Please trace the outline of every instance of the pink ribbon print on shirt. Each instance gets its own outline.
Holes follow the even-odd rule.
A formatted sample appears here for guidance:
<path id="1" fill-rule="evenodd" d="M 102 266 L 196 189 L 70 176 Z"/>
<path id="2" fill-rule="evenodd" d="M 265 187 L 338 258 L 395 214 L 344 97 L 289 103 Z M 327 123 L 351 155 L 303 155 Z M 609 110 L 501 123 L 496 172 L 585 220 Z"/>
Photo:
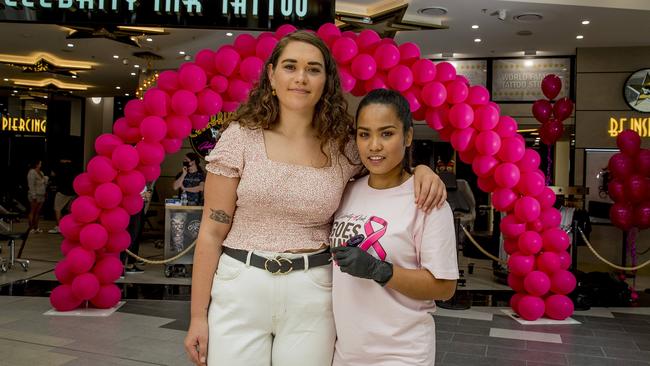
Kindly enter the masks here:
<path id="1" fill-rule="evenodd" d="M 372 247 L 378 256 L 382 261 L 386 259 L 387 254 L 382 246 L 379 242 L 379 239 L 386 233 L 388 222 L 380 217 L 371 216 L 368 221 L 364 225 L 364 229 L 366 236 L 365 240 L 361 244 L 357 244 L 359 248 L 365 251 Z M 372 225 L 372 221 L 373 222 L 381 226 L 376 232 Z M 353 237 L 344 245 L 352 245 L 353 239 L 356 239 L 358 237 Z"/>

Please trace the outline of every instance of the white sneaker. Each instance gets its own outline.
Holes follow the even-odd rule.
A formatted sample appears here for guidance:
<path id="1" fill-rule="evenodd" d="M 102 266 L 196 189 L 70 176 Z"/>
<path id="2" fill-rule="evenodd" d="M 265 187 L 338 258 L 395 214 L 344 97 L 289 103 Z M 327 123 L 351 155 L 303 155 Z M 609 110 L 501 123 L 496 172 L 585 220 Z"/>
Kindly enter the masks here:
<path id="1" fill-rule="evenodd" d="M 48 233 L 53 234 L 59 234 L 60 232 L 60 230 L 58 226 L 55 226 L 55 227 L 49 230 L 48 229 Z"/>

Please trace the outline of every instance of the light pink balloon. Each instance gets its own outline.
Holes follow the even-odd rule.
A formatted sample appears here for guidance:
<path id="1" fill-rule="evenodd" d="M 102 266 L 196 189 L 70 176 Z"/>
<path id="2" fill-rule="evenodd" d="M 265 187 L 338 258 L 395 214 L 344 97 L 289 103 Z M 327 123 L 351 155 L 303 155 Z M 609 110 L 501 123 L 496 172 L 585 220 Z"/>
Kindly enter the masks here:
<path id="1" fill-rule="evenodd" d="M 443 82 L 447 82 L 456 79 L 456 70 L 453 65 L 448 62 L 440 62 L 436 64 L 436 81 Z"/>
<path id="2" fill-rule="evenodd" d="M 474 120 L 474 112 L 472 108 L 467 104 L 463 103 L 459 103 L 451 107 L 449 113 L 449 120 L 452 126 L 459 129 L 463 129 L 470 126 Z"/>
<path id="3" fill-rule="evenodd" d="M 500 225 L 500 229 L 504 236 L 511 238 L 516 238 L 522 234 L 526 231 L 526 224 L 520 221 L 515 215 L 509 214 L 501 220 Z"/>
<path id="4" fill-rule="evenodd" d="M 542 233 L 543 245 L 545 251 L 561 252 L 566 251 L 570 244 L 570 240 L 566 232 L 558 227 L 554 227 L 546 230 Z"/>
<path id="5" fill-rule="evenodd" d="M 472 164 L 472 169 L 475 174 L 480 177 L 484 177 L 493 174 L 494 170 L 499 163 L 499 161 L 492 156 L 486 155 L 480 155 L 475 158 Z"/>
<path id="6" fill-rule="evenodd" d="M 65 260 L 68 264 L 68 267 L 72 273 L 77 274 L 88 272 L 92 267 L 95 261 L 95 252 L 91 250 L 88 250 L 80 246 L 70 250 Z"/>
<path id="7" fill-rule="evenodd" d="M 148 115 L 146 107 L 144 101 L 137 99 L 132 99 L 127 102 L 124 108 L 125 122 L 131 127 L 137 127 L 142 119 Z"/>
<path id="8" fill-rule="evenodd" d="M 468 99 L 467 97 L 467 103 L 473 106 L 486 105 L 489 101 L 490 95 L 488 90 L 484 86 L 479 85 L 469 87 Z"/>
<path id="9" fill-rule="evenodd" d="M 220 95 L 212 90 L 206 88 L 198 93 L 197 99 L 198 107 L 197 112 L 201 114 L 210 115 L 215 115 L 222 109 L 223 101 Z"/>
<path id="10" fill-rule="evenodd" d="M 228 79 L 225 77 L 221 75 L 214 75 L 210 80 L 210 81 L 209 85 L 212 90 L 218 93 L 223 93 L 227 90 L 228 86 Z"/>
<path id="11" fill-rule="evenodd" d="M 121 201 L 122 197 L 122 192 L 120 188 L 117 184 L 110 182 L 99 185 L 96 189 L 94 196 L 96 205 L 103 209 L 111 209 L 117 207 Z"/>
<path id="12" fill-rule="evenodd" d="M 455 104 L 465 102 L 469 93 L 469 89 L 467 85 L 461 81 L 455 80 L 446 84 L 447 94 L 447 102 L 451 104 Z"/>
<path id="13" fill-rule="evenodd" d="M 140 212 L 143 208 L 144 202 L 142 198 L 138 193 L 133 195 L 125 195 L 121 203 L 121 207 L 125 209 L 126 212 L 130 215 L 134 215 Z"/>
<path id="14" fill-rule="evenodd" d="M 521 253 L 525 255 L 536 255 L 542 248 L 543 243 L 542 238 L 540 234 L 534 231 L 526 231 L 520 235 L 518 239 L 518 247 Z"/>
<path id="15" fill-rule="evenodd" d="M 506 188 L 497 188 L 492 194 L 492 204 L 496 210 L 501 211 L 507 211 L 511 210 L 514 206 L 514 204 L 518 198 L 518 195 L 510 189 Z"/>
<path id="16" fill-rule="evenodd" d="M 494 178 L 496 183 L 501 187 L 506 188 L 511 188 L 515 186 L 519 182 L 520 176 L 520 172 L 518 168 L 515 164 L 506 162 L 499 165 L 495 168 Z"/>
<path id="17" fill-rule="evenodd" d="M 242 79 L 247 82 L 252 83 L 259 81 L 261 73 L 263 72 L 263 68 L 264 62 L 259 58 L 255 56 L 249 56 L 242 61 L 239 69 L 239 73 Z"/>
<path id="18" fill-rule="evenodd" d="M 244 57 L 250 56 L 255 54 L 257 41 L 251 34 L 243 33 L 236 37 L 233 45 L 235 49 L 238 53 Z"/>
<path id="19" fill-rule="evenodd" d="M 191 132 L 192 128 L 192 123 L 190 119 L 186 116 L 171 115 L 166 117 L 167 133 L 167 137 L 177 139 L 183 139 L 189 136 Z"/>
<path id="20" fill-rule="evenodd" d="M 514 137 L 501 138 L 501 147 L 497 155 L 501 161 L 515 163 L 519 161 L 524 157 L 525 151 L 525 143 L 518 138 Z"/>
<path id="21" fill-rule="evenodd" d="M 373 56 L 377 64 L 377 67 L 382 70 L 387 70 L 399 64 L 400 60 L 400 54 L 399 50 L 396 45 L 388 44 L 380 44 L 375 50 Z"/>
<path id="22" fill-rule="evenodd" d="M 399 46 L 400 55 L 401 55 L 400 63 L 409 66 L 415 62 L 420 59 L 420 49 L 418 45 L 414 43 L 410 42 L 405 42 Z"/>
<path id="23" fill-rule="evenodd" d="M 119 259 L 111 256 L 105 256 L 97 262 L 93 269 L 92 273 L 93 273 L 101 284 L 110 284 L 117 280 L 121 276 L 123 269 L 123 265 Z"/>
<path id="24" fill-rule="evenodd" d="M 181 87 L 178 81 L 178 75 L 176 71 L 171 70 L 167 70 L 160 73 L 157 80 L 157 87 L 166 92 L 171 94 Z"/>
<path id="25" fill-rule="evenodd" d="M 466 128 L 454 130 L 451 136 L 451 143 L 453 148 L 458 151 L 464 151 L 469 148 L 472 144 L 474 138 L 476 134 L 476 130 L 471 127 Z"/>
<path id="26" fill-rule="evenodd" d="M 145 92 L 143 98 L 147 113 L 152 116 L 156 116 L 163 117 L 167 115 L 169 108 L 170 102 L 170 98 L 168 94 L 161 90 L 157 88 L 151 88 Z M 148 117 L 144 116 L 141 121 Z M 132 127 L 139 127 L 137 125 Z"/>
<path id="27" fill-rule="evenodd" d="M 388 83 L 390 87 L 398 91 L 402 92 L 408 89 L 412 86 L 413 82 L 413 75 L 411 71 L 407 66 L 403 65 L 398 65 L 391 69 L 388 74 Z"/>
<path id="28" fill-rule="evenodd" d="M 518 304 L 517 310 L 519 315 L 525 320 L 532 321 L 539 319 L 543 315 L 545 311 L 545 305 L 544 301 L 540 298 L 535 296 L 527 295 L 522 297 Z"/>
<path id="29" fill-rule="evenodd" d="M 475 111 L 475 116 L 474 125 L 478 130 L 483 131 L 492 130 L 496 127 L 499 122 L 500 117 L 498 111 L 493 107 L 489 105 L 483 105 L 478 107 Z"/>
<path id="30" fill-rule="evenodd" d="M 557 294 L 566 295 L 572 292 L 575 288 L 577 283 L 575 278 L 573 274 L 566 270 L 560 270 L 551 275 L 551 291 Z"/>
<path id="31" fill-rule="evenodd" d="M 119 301 L 121 297 L 121 292 L 119 288 L 114 284 L 108 284 L 101 286 L 96 296 L 89 300 L 96 307 L 100 309 L 106 309 L 111 308 L 116 305 Z"/>
<path id="32" fill-rule="evenodd" d="M 140 193 L 143 189 L 145 185 L 145 179 L 142 173 L 136 170 L 132 170 L 128 171 L 124 171 L 119 174 L 116 180 L 118 185 L 123 193 L 124 194 L 133 194 Z"/>
<path id="33" fill-rule="evenodd" d="M 53 307 L 57 310 L 62 312 L 74 310 L 80 306 L 83 300 L 76 297 L 72 292 L 71 285 L 64 284 L 56 287 L 52 292 L 50 296 L 50 302 Z"/>
<path id="34" fill-rule="evenodd" d="M 59 223 L 59 228 L 63 236 L 67 239 L 74 241 L 79 241 L 79 234 L 81 229 L 85 223 L 76 221 L 72 214 L 68 214 L 61 219 Z"/>
<path id="35" fill-rule="evenodd" d="M 553 252 L 544 252 L 537 257 L 536 263 L 538 269 L 548 274 L 551 274 L 561 269 L 561 261 L 560 257 L 557 253 Z"/>
<path id="36" fill-rule="evenodd" d="M 94 194 L 94 192 L 96 185 L 91 179 L 89 173 L 80 173 L 73 181 L 73 188 L 76 193 L 81 196 L 82 195 L 90 196 Z"/>
<path id="37" fill-rule="evenodd" d="M 262 60 L 267 60 L 270 56 L 278 41 L 275 37 L 263 37 L 258 39 L 256 47 L 256 53 L 255 51 L 256 56 Z"/>
<path id="38" fill-rule="evenodd" d="M 112 161 L 108 158 L 104 156 L 94 156 L 89 162 L 87 166 L 87 172 L 92 181 L 96 183 L 102 183 L 111 181 L 117 176 L 117 172 L 113 166 Z"/>
<path id="39" fill-rule="evenodd" d="M 237 67 L 240 61 L 241 57 L 239 53 L 232 47 L 228 46 L 229 47 L 221 47 L 217 52 L 215 56 L 215 67 L 218 72 L 222 75 L 227 77 L 230 76 Z"/>
<path id="40" fill-rule="evenodd" d="M 537 296 L 541 296 L 546 294 L 549 290 L 551 286 L 551 282 L 549 276 L 545 273 L 541 271 L 533 271 L 526 275 L 524 282 L 524 287 L 527 292 L 532 295 Z"/>
<path id="41" fill-rule="evenodd" d="M 427 84 L 435 80 L 436 70 L 435 64 L 431 60 L 425 59 L 421 59 L 414 62 L 411 68 L 414 78 L 414 82 L 419 85 Z"/>
<path id="42" fill-rule="evenodd" d="M 94 198 L 87 196 L 80 196 L 73 201 L 71 206 L 71 210 L 72 216 L 76 222 L 83 223 L 87 223 L 95 221 L 99 217 L 100 211 L 95 202 Z"/>
<path id="43" fill-rule="evenodd" d="M 367 54 L 359 54 L 355 56 L 351 63 L 350 70 L 352 74 L 356 79 L 361 80 L 368 80 L 374 76 L 377 70 L 377 64 L 374 58 Z"/>
<path id="44" fill-rule="evenodd" d="M 125 230 L 128 226 L 130 218 L 129 214 L 121 207 L 117 207 L 107 210 L 103 210 L 100 216 L 100 222 L 103 227 L 109 232 L 113 232 Z"/>
<path id="45" fill-rule="evenodd" d="M 524 222 L 530 222 L 535 220 L 539 218 L 541 209 L 539 203 L 534 197 L 525 196 L 518 199 L 515 205 L 514 211 L 517 218 Z"/>
<path id="46" fill-rule="evenodd" d="M 171 99 L 171 108 L 175 114 L 184 116 L 188 116 L 194 113 L 197 109 L 198 103 L 195 93 L 182 89 L 174 93 Z"/>
<path id="47" fill-rule="evenodd" d="M 534 150 L 526 147 L 523 157 L 518 161 L 516 163 L 521 172 L 527 172 L 537 170 L 541 161 L 540 155 Z"/>
<path id="48" fill-rule="evenodd" d="M 532 271 L 533 271 L 535 262 L 534 256 L 524 255 L 520 253 L 515 253 L 509 257 L 508 262 L 507 261 L 509 271 L 515 275 L 520 276 L 525 276 Z"/>
<path id="49" fill-rule="evenodd" d="M 481 131 L 477 136 L 475 145 L 477 150 L 479 154 L 491 156 L 497 153 L 501 147 L 501 140 L 498 134 L 491 130 Z"/>
<path id="50" fill-rule="evenodd" d="M 518 126 L 516 121 L 512 117 L 508 116 L 500 116 L 499 121 L 497 125 L 494 130 L 503 138 L 511 137 L 517 134 L 517 130 Z"/>
<path id="51" fill-rule="evenodd" d="M 164 159 L 165 153 L 163 147 L 159 143 L 153 142 L 142 141 L 136 145 L 136 149 L 139 153 L 140 159 L 141 164 L 146 165 L 157 165 L 161 164 Z"/>
<path id="52" fill-rule="evenodd" d="M 564 320 L 573 314 L 574 310 L 574 305 L 570 298 L 567 297 L 567 296 L 555 294 L 548 297 L 545 301 L 545 312 L 546 316 L 552 319 L 559 320 Z"/>

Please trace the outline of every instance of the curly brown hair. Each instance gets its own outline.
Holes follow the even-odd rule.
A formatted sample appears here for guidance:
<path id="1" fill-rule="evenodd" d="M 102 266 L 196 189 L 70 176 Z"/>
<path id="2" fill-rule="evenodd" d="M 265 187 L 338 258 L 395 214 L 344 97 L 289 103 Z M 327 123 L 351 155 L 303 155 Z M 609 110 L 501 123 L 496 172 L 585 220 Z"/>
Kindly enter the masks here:
<path id="1" fill-rule="evenodd" d="M 345 147 L 350 140 L 353 126 L 353 119 L 347 110 L 348 105 L 342 94 L 336 62 L 327 46 L 318 36 L 311 32 L 300 30 L 286 35 L 277 43 L 265 65 L 271 65 L 275 71 L 280 56 L 288 44 L 292 42 L 303 42 L 314 46 L 320 50 L 325 64 L 326 80 L 320 100 L 316 105 L 312 124 L 321 143 L 321 151 L 324 155 L 329 156 L 325 151 L 325 145 L 330 141 L 335 142 L 340 153 L 350 161 L 350 157 L 345 154 Z M 240 125 L 250 129 L 269 129 L 279 123 L 279 101 L 272 93 L 272 86 L 265 68 L 261 74 L 259 81 L 250 92 L 248 100 L 239 107 L 235 113 L 225 121 L 224 125 L 228 126 L 231 121 L 237 121 Z"/>

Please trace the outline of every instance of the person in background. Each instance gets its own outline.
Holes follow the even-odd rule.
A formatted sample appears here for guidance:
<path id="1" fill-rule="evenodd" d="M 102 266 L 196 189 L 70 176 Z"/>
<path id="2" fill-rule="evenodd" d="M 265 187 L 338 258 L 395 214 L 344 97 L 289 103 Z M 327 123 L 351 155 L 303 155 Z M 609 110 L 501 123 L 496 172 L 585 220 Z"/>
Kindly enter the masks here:
<path id="1" fill-rule="evenodd" d="M 31 233 L 40 233 L 44 232 L 39 228 L 39 222 L 40 214 L 44 201 L 45 203 L 47 185 L 49 178 L 41 171 L 42 161 L 38 159 L 31 164 L 27 175 L 28 191 L 28 200 L 30 204 L 30 211 L 28 215 L 29 227 Z"/>
<path id="2" fill-rule="evenodd" d="M 71 159 L 61 159 L 56 169 L 53 174 L 56 184 L 56 194 L 54 200 L 54 209 L 56 222 L 56 226 L 48 231 L 48 233 L 55 234 L 61 233 L 60 232 L 58 224 L 62 216 L 62 212 L 71 202 L 75 195 L 73 187 L 73 181 L 76 175 L 73 168 Z"/>
<path id="3" fill-rule="evenodd" d="M 144 225 L 144 221 L 151 201 L 152 200 L 155 181 L 147 183 L 143 191 L 140 193 L 144 201 L 143 209 L 138 213 L 131 216 L 129 224 L 127 228 L 131 238 L 131 243 L 127 249 L 132 253 L 139 256 L 140 240 Z M 124 274 L 135 274 L 142 273 L 145 271 L 136 265 L 137 260 L 124 251 L 120 253 L 120 258 L 124 266 Z"/>
<path id="4" fill-rule="evenodd" d="M 193 152 L 186 154 L 183 160 L 183 167 L 181 172 L 176 176 L 176 180 L 173 183 L 173 189 L 179 190 L 179 196 L 181 197 L 186 196 L 186 202 L 182 204 L 193 206 L 199 206 L 203 205 L 203 195 L 205 178 L 205 174 L 200 165 L 201 157 L 197 154 Z"/>
<path id="5" fill-rule="evenodd" d="M 361 101 L 357 111 L 356 126 L 356 142 L 362 162 L 370 174 L 348 185 L 341 204 L 335 215 L 330 241 L 335 262 L 333 273 L 332 295 L 334 319 L 337 334 L 333 366 L 407 365 L 412 366 L 432 366 L 435 361 L 435 324 L 430 312 L 436 309 L 434 300 L 447 300 L 454 295 L 458 272 L 453 214 L 447 201 L 443 207 L 428 214 L 418 209 L 412 198 L 414 194 L 409 151 L 413 136 L 412 119 L 408 101 L 395 90 L 377 89 L 372 91 Z"/>

